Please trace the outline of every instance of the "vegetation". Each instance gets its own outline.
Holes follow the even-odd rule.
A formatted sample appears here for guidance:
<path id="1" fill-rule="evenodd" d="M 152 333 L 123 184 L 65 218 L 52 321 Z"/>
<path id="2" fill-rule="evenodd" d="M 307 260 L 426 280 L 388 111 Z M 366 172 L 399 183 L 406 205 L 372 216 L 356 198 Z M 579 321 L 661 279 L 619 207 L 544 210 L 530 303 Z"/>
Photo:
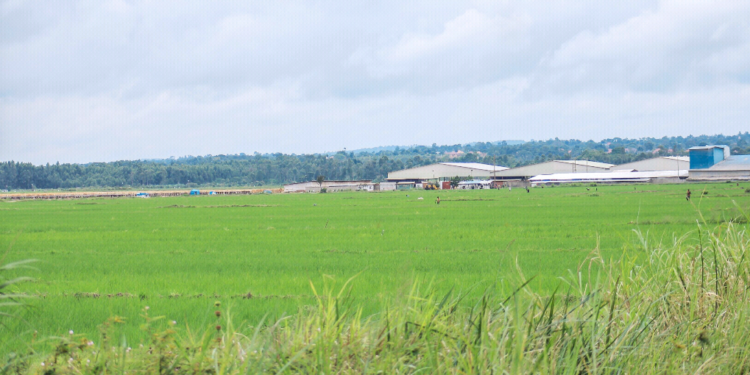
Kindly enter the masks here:
<path id="1" fill-rule="evenodd" d="M 395 293 L 381 308 L 367 313 L 356 297 L 363 285 L 356 281 L 367 274 L 367 270 L 342 283 L 329 276 L 306 286 L 312 293 L 309 306 L 303 306 L 292 315 L 269 316 L 247 323 L 237 313 L 246 307 L 221 297 L 202 309 L 201 323 L 183 322 L 177 311 L 162 317 L 146 304 L 140 308 L 141 340 L 134 340 L 126 328 L 129 319 L 115 313 L 103 323 L 97 333 L 66 332 L 47 342 L 51 349 L 31 356 L 8 356 L 5 372 L 54 373 L 100 373 L 104 370 L 133 373 L 202 373 L 225 374 L 254 373 L 611 373 L 746 373 L 750 368 L 750 295 L 750 266 L 747 261 L 750 239 L 747 230 L 748 215 L 739 207 L 747 206 L 747 199 L 730 208 L 738 216 L 726 216 L 731 204 L 723 206 L 724 214 L 717 216 L 709 197 L 697 205 L 682 204 L 694 210 L 692 228 L 677 235 L 664 235 L 657 225 L 632 225 L 633 235 L 613 257 L 605 248 L 605 238 L 598 238 L 585 257 L 544 287 L 536 282 L 540 278 L 523 265 L 508 270 L 493 281 L 473 286 L 477 294 L 456 283 L 451 289 L 419 274 Z M 493 197 L 474 191 L 461 196 L 448 191 L 454 210 L 465 204 L 475 209 Z M 600 187 L 601 198 L 626 199 L 625 189 Z M 648 207 L 657 202 L 642 196 L 641 218 L 655 216 Z M 675 189 L 649 186 L 660 199 L 668 200 Z M 548 199 L 573 199 L 571 188 L 560 188 Z M 589 215 L 603 207 L 586 208 L 585 194 L 576 195 L 580 209 Z M 326 204 L 346 202 L 352 195 L 326 195 Z M 511 192 L 493 199 L 513 201 Z M 717 184 L 708 188 L 729 194 Z M 412 211 L 416 203 L 402 203 Z M 617 228 L 616 218 L 607 222 Z M 542 200 L 548 206 L 554 201 Z"/>
<path id="2" fill-rule="evenodd" d="M 372 152 L 343 152 L 307 155 L 267 154 L 212 155 L 144 161 L 120 161 L 108 163 L 34 165 L 27 163 L 13 161 L 0 163 L 0 189 L 51 189 L 85 187 L 106 187 L 115 188 L 153 186 L 196 186 L 201 185 L 224 186 L 256 186 L 315 180 L 321 174 L 331 180 L 384 179 L 389 172 L 443 161 L 466 162 L 479 162 L 514 167 L 556 159 L 583 159 L 618 164 L 666 155 L 685 155 L 689 147 L 708 144 L 720 144 L 729 145 L 733 154 L 750 154 L 750 133 L 746 132 L 731 136 L 701 136 L 630 139 L 612 138 L 600 142 L 571 140 L 533 141 L 519 144 L 481 142 L 463 145 L 427 146 L 372 150 Z"/>
<path id="3" fill-rule="evenodd" d="M 120 330 L 135 344 L 145 339 L 138 327 L 138 313 L 146 304 L 155 312 L 196 328 L 205 322 L 205 313 L 217 299 L 233 306 L 237 322 L 257 323 L 267 314 L 267 321 L 274 321 L 316 301 L 308 282 L 320 285 L 332 274 L 339 288 L 343 280 L 362 272 L 353 282 L 352 298 L 366 316 L 380 311 L 415 278 L 429 281 L 438 292 L 454 291 L 468 294 L 464 301 L 477 300 L 486 284 L 497 283 L 502 293 L 509 293 L 515 285 L 509 278 L 518 264 L 528 274 L 537 275 L 533 285 L 539 293 L 551 293 L 563 276 L 596 247 L 605 259 L 622 255 L 623 245 L 632 242 L 632 229 L 641 228 L 659 241 L 686 232 L 695 240 L 696 204 L 712 226 L 740 218 L 733 201 L 745 209 L 750 208 L 750 196 L 744 192 L 748 184 L 599 186 L 596 193 L 581 187 L 534 188 L 531 193 L 504 190 L 414 191 L 410 192 L 178 197 L 142 199 L 96 199 L 53 201 L 0 201 L 0 248 L 16 241 L 6 258 L 9 262 L 33 258 L 40 259 L 38 280 L 23 287 L 37 298 L 33 308 L 20 311 L 21 319 L 0 322 L 0 353 L 21 350 L 35 337 L 64 336 L 70 329 L 94 338 L 97 325 L 115 314 L 126 318 Z M 687 187 L 696 193 L 691 204 L 684 199 Z M 44 350 L 48 344 L 36 342 L 33 350 Z M 14 271 L 7 274 L 9 279 L 27 274 Z M 443 202 L 439 206 L 432 203 L 438 194 Z"/>

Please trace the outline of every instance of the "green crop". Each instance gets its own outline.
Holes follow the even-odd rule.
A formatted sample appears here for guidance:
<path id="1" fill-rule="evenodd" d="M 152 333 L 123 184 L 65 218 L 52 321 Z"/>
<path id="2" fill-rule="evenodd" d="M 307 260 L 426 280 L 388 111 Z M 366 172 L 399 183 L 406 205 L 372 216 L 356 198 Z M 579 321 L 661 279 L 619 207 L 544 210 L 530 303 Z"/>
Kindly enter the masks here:
<path id="1" fill-rule="evenodd" d="M 463 296 L 462 303 L 473 306 L 489 287 L 501 294 L 511 293 L 518 285 L 518 269 L 531 281 L 527 285 L 539 293 L 553 293 L 561 277 L 580 274 L 581 283 L 588 282 L 589 274 L 580 270 L 581 261 L 593 252 L 604 260 L 625 258 L 635 262 L 646 261 L 648 246 L 696 241 L 698 236 L 696 223 L 702 213 L 705 226 L 744 221 L 739 209 L 750 209 L 750 199 L 744 188 L 727 184 L 682 184 L 536 188 L 531 190 L 411 191 L 406 192 L 177 197 L 170 198 L 0 202 L 0 246 L 8 250 L 6 262 L 37 258 L 37 272 L 24 272 L 36 280 L 18 287 L 36 297 L 25 309 L 15 312 L 16 318 L 2 318 L 0 329 L 0 353 L 26 349 L 51 350 L 46 337 L 69 335 L 69 331 L 95 338 L 100 324 L 117 315 L 121 320 L 119 331 L 134 344 L 148 339 L 140 327 L 143 308 L 192 328 L 210 324 L 215 301 L 230 305 L 236 326 L 272 322 L 318 303 L 311 284 L 339 288 L 353 275 L 348 302 L 360 309 L 363 317 L 379 311 L 400 296 L 408 295 L 416 280 L 429 285 L 438 295 L 452 291 Z M 685 191 L 689 188 L 695 192 L 692 202 L 686 202 Z"/>

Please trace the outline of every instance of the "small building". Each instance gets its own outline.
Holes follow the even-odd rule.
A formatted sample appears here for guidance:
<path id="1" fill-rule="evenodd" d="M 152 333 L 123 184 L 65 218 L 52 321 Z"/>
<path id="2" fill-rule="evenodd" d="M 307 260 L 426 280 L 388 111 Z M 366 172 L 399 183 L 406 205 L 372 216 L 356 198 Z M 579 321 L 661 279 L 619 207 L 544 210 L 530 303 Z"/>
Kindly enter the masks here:
<path id="1" fill-rule="evenodd" d="M 706 169 L 730 157 L 730 150 L 729 146 L 723 145 L 711 145 L 707 146 L 700 146 L 689 148 L 690 166 L 690 170 Z"/>
<path id="2" fill-rule="evenodd" d="M 194 189 L 190 191 L 189 195 L 200 195 L 200 191 L 196 189 Z"/>
<path id="3" fill-rule="evenodd" d="M 395 182 L 383 181 L 378 184 L 378 190 L 381 191 L 395 191 L 397 188 L 397 183 Z"/>
<path id="4" fill-rule="evenodd" d="M 340 180 L 328 180 L 321 183 L 314 181 L 309 181 L 284 185 L 283 190 L 285 193 L 294 192 L 307 192 L 311 193 L 320 192 L 323 187 L 327 192 L 352 191 L 361 190 L 360 186 L 371 185 L 371 180 L 342 181 Z"/>
<path id="5" fill-rule="evenodd" d="M 611 168 L 612 171 L 630 170 L 642 172 L 643 171 L 668 171 L 672 170 L 681 171 L 690 169 L 690 158 L 683 156 L 667 156 L 663 157 L 658 157 L 622 164 Z"/>
<path id="6" fill-rule="evenodd" d="M 387 181 L 405 181 L 420 182 L 424 180 L 430 180 L 436 182 L 441 181 L 445 181 L 457 176 L 463 178 L 485 177 L 486 178 L 491 177 L 495 174 L 508 169 L 507 167 L 498 166 L 479 163 L 458 163 L 446 162 L 417 167 L 391 172 L 388 175 Z"/>
<path id="7" fill-rule="evenodd" d="M 471 180 L 467 181 L 462 181 L 458 183 L 457 189 L 465 190 L 474 189 L 490 189 L 491 187 L 492 181 L 488 180 Z"/>
<path id="8" fill-rule="evenodd" d="M 377 184 L 373 183 L 368 183 L 359 185 L 358 184 L 357 191 L 362 191 L 371 192 L 376 191 L 377 186 L 378 188 Z"/>
<path id="9" fill-rule="evenodd" d="M 560 173 L 588 173 L 609 172 L 614 165 L 613 164 L 603 163 L 585 160 L 554 160 L 537 164 L 518 167 L 495 173 L 496 180 L 527 180 L 532 177 L 540 175 L 544 175 Z"/>

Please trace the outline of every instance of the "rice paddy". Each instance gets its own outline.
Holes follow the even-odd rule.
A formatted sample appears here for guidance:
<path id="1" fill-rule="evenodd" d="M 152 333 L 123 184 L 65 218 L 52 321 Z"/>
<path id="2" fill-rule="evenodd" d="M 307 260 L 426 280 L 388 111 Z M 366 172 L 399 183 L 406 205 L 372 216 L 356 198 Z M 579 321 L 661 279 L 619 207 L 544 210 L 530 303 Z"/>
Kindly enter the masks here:
<path id="1" fill-rule="evenodd" d="M 275 320 L 317 304 L 312 285 L 338 289 L 351 277 L 351 299 L 367 316 L 408 292 L 415 280 L 432 286 L 438 293 L 452 290 L 466 294 L 464 303 L 471 304 L 490 286 L 505 294 L 518 287 L 520 269 L 537 291 L 552 293 L 563 278 L 577 273 L 578 264 L 596 249 L 604 259 L 644 259 L 641 243 L 668 243 L 697 237 L 696 224 L 701 215 L 711 225 L 744 220 L 738 207 L 750 212 L 749 184 L 720 183 L 712 184 L 592 186 L 573 186 L 526 190 L 412 191 L 365 193 L 176 197 L 144 199 L 96 199 L 53 201 L 0 201 L 0 247 L 7 250 L 4 262 L 37 258 L 36 271 L 13 271 L 34 277 L 35 281 L 21 285 L 21 289 L 38 297 L 25 308 L 12 311 L 20 318 L 0 318 L 0 354 L 31 347 L 41 351 L 50 345 L 44 338 L 74 333 L 96 338 L 99 325 L 115 315 L 124 319 L 122 333 L 132 344 L 147 339 L 140 327 L 144 307 L 182 326 L 201 327 L 211 323 L 215 301 L 231 306 L 235 326 Z M 694 192 L 692 203 L 684 199 L 688 187 Z"/>

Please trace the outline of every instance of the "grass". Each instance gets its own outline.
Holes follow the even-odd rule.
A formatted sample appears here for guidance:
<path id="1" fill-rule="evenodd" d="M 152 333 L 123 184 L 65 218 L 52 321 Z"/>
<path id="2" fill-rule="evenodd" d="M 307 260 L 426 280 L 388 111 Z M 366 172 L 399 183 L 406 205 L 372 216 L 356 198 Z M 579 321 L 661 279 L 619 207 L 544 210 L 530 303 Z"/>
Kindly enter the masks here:
<path id="1" fill-rule="evenodd" d="M 384 308 L 401 324 L 411 310 L 421 311 L 452 291 L 446 302 L 454 306 L 450 321 L 464 321 L 481 313 L 476 304 L 485 302 L 494 309 L 528 279 L 519 277 L 518 268 L 531 280 L 516 297 L 535 294 L 544 301 L 570 301 L 570 297 L 561 297 L 560 276 L 573 286 L 580 263 L 592 254 L 609 266 L 624 258 L 632 268 L 651 260 L 646 250 L 655 242 L 665 249 L 699 242 L 698 212 L 703 213 L 703 226 L 723 226 L 742 217 L 736 205 L 747 210 L 750 200 L 743 187 L 726 184 L 688 185 L 599 186 L 588 191 L 582 186 L 524 190 L 355 193 L 132 199 L 0 202 L 0 245 L 12 246 L 8 260 L 38 258 L 36 281 L 22 288 L 38 297 L 31 308 L 20 311 L 21 319 L 4 319 L 0 334 L 0 352 L 52 352 L 58 343 L 45 337 L 68 337 L 70 329 L 102 346 L 98 325 L 117 315 L 123 322 L 112 324 L 133 348 L 153 338 L 140 329 L 144 307 L 178 322 L 174 330 L 185 336 L 187 326 L 200 330 L 213 324 L 214 301 L 230 306 L 232 321 L 242 335 L 259 326 L 270 327 L 322 314 L 313 307 L 321 300 L 309 285 L 327 285 L 328 290 L 339 290 L 351 276 L 356 275 L 347 288 L 350 316 L 357 315 L 373 329 L 382 329 Z M 604 274 L 580 272 L 578 299 L 585 286 L 601 285 Z M 695 194 L 692 205 L 684 200 L 685 189 L 711 191 L 708 195 Z M 522 315 L 534 300 L 525 300 L 528 305 L 518 305 Z M 632 230 L 639 230 L 644 242 L 636 246 L 638 238 Z M 264 329 L 264 340 L 276 340 Z M 438 206 L 433 203 L 437 195 L 444 201 Z M 428 304 L 420 307 L 411 304 L 424 300 Z"/>
<path id="2" fill-rule="evenodd" d="M 50 354 L 11 359 L 6 369 L 21 372 L 100 373 L 106 370 L 123 373 L 201 373 L 224 374 L 259 373 L 538 373 L 583 374 L 614 373 L 747 373 L 750 369 L 750 327 L 748 323 L 750 275 L 746 257 L 750 244 L 746 226 L 729 223 L 711 227 L 704 221 L 697 225 L 698 240 L 683 236 L 667 243 L 650 243 L 647 235 L 636 230 L 640 245 L 618 259 L 604 260 L 597 248 L 557 284 L 552 293 L 540 292 L 520 270 L 514 274 L 515 289 L 505 292 L 489 284 L 470 305 L 464 302 L 468 295 L 450 290 L 444 293 L 428 283 L 416 281 L 402 298 L 397 297 L 376 313 L 368 316 L 352 300 L 351 278 L 338 291 L 325 282 L 321 294 L 313 284 L 314 305 L 272 322 L 237 326 L 233 308 L 216 301 L 209 322 L 192 328 L 151 315 L 149 306 L 142 309 L 142 329 L 149 339 L 142 345 L 132 346 L 121 332 L 122 318 L 114 316 L 101 325 L 97 343 L 74 333 L 53 340 L 56 349 Z"/>

